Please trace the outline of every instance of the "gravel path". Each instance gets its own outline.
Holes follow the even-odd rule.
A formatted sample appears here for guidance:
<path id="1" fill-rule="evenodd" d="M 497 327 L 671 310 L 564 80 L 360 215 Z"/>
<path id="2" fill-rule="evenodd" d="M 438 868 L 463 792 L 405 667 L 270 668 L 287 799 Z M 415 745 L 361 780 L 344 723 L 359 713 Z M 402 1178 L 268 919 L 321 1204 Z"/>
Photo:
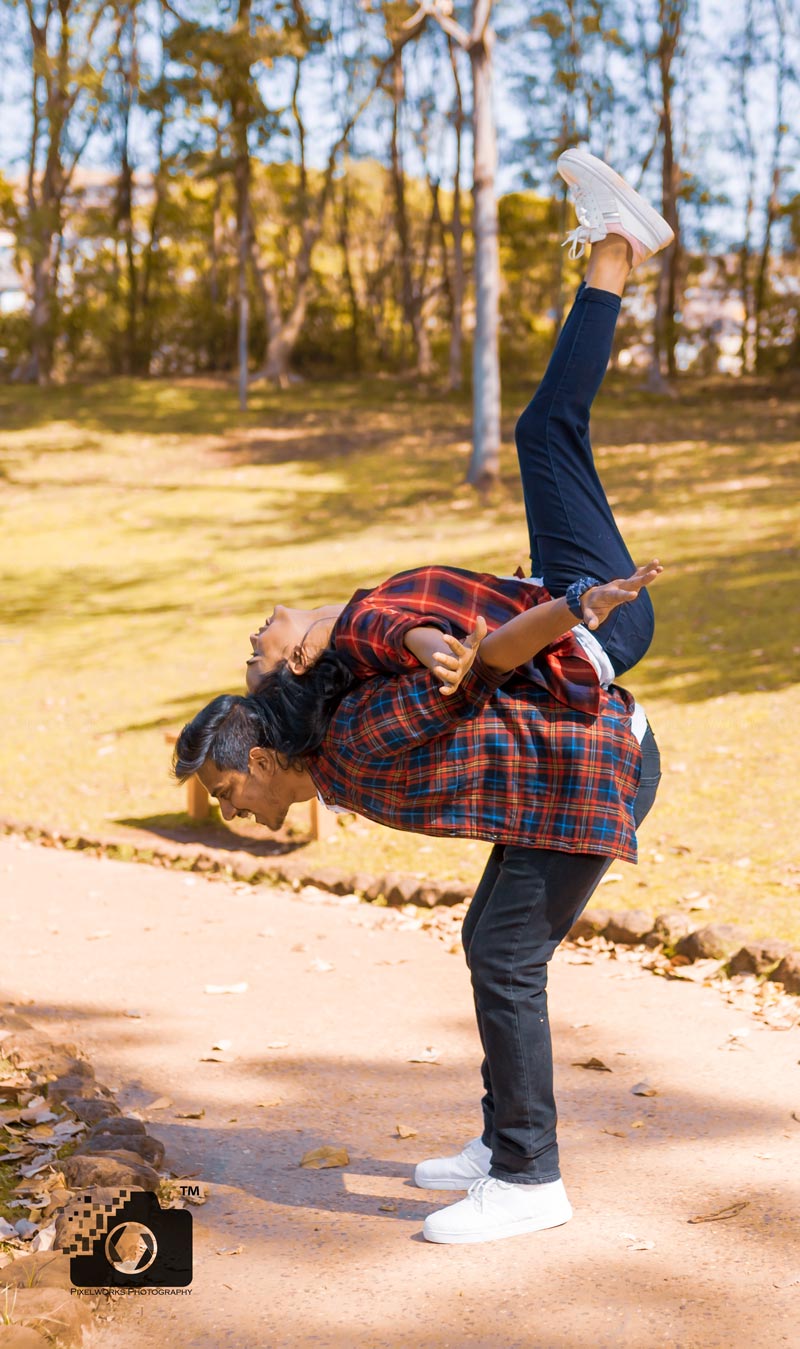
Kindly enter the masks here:
<path id="1" fill-rule="evenodd" d="M 111 1322 L 94 1330 L 91 1349 L 248 1349 L 323 1346 L 327 1349 L 533 1349 L 800 1346 L 800 1122 L 800 1033 L 772 1031 L 727 1005 L 715 990 L 656 978 L 625 963 L 574 964 L 560 951 L 552 969 L 550 1003 L 556 1053 L 562 1169 L 576 1216 L 558 1230 L 478 1246 L 434 1247 L 420 1237 L 424 1214 L 459 1196 L 430 1196 L 410 1183 L 415 1161 L 462 1145 L 479 1130 L 479 1046 L 464 958 L 382 910 L 327 898 L 329 902 L 44 849 L 0 839 L 0 993 L 56 1038 L 76 1040 L 124 1108 L 140 1109 L 167 1147 L 167 1164 L 210 1183 L 211 1197 L 194 1214 L 194 1277 L 190 1296 L 116 1301 Z M 349 1166 L 319 1171 L 298 1168 L 304 1152 L 325 1143 L 348 1148 Z M 747 1206 L 727 1221 L 687 1222 L 742 1201 Z M 220 1038 L 231 1041 L 227 1062 L 200 1061 Z M 204 986 L 248 982 L 244 994 L 209 995 Z M 608 1074 L 572 1066 L 594 1055 L 613 1069 Z M 652 1098 L 630 1092 L 645 1077 L 658 1089 Z M 178 1120 L 176 1110 L 204 1107 L 202 1119 Z M 438 1063 L 409 1062 L 433 1045 Z M 165 1095 L 174 1105 L 148 1113 L 148 1104 Z M 398 1122 L 418 1131 L 414 1138 L 396 1137 Z"/>

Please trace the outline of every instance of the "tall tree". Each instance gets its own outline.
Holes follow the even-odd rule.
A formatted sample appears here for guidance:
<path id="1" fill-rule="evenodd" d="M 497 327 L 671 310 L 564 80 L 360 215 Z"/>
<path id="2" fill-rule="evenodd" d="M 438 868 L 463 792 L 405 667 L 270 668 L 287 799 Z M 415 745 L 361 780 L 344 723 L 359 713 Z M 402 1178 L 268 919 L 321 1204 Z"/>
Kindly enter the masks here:
<path id="1" fill-rule="evenodd" d="M 651 388 L 660 389 L 665 387 L 665 375 L 672 380 L 677 374 L 676 346 L 677 342 L 676 311 L 678 307 L 682 258 L 682 245 L 678 207 L 681 174 L 676 156 L 673 97 L 676 77 L 675 66 L 680 49 L 689 0 L 657 0 L 658 39 L 655 54 L 657 65 L 660 95 L 659 129 L 661 146 L 661 213 L 676 235 L 672 242 L 658 257 L 658 274 L 650 369 L 648 379 Z"/>
<path id="2" fill-rule="evenodd" d="M 473 350 L 473 445 L 466 479 L 481 491 L 486 491 L 499 476 L 501 393 L 499 351 L 499 310 L 500 282 L 498 213 L 496 187 L 497 145 L 493 99 L 493 63 L 494 31 L 492 25 L 493 0 L 473 0 L 471 29 L 467 30 L 453 18 L 453 0 L 422 0 L 410 24 L 430 16 L 469 55 L 472 77 L 473 211 L 475 297 L 475 328 Z"/>
<path id="3" fill-rule="evenodd" d="M 97 125 L 104 62 L 95 45 L 108 0 L 22 0 L 28 29 L 30 61 L 30 137 L 25 192 L 25 206 L 21 242 L 31 271 L 31 356 L 19 376 L 45 384 L 52 374 L 56 325 L 58 267 L 65 199 L 81 156 Z"/>

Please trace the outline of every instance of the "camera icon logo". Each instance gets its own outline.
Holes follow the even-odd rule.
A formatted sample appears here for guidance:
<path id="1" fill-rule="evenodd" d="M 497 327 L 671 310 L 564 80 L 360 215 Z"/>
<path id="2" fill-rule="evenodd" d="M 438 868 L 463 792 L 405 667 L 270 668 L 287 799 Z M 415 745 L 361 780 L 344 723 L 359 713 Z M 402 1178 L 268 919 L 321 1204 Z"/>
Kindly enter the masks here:
<path id="1" fill-rule="evenodd" d="M 162 1209 L 156 1194 L 140 1189 L 112 1189 L 99 1187 L 74 1199 L 62 1210 L 60 1246 L 71 1255 L 70 1276 L 73 1286 L 85 1288 L 117 1288 L 188 1287 L 192 1281 L 192 1214 L 186 1208 Z"/>

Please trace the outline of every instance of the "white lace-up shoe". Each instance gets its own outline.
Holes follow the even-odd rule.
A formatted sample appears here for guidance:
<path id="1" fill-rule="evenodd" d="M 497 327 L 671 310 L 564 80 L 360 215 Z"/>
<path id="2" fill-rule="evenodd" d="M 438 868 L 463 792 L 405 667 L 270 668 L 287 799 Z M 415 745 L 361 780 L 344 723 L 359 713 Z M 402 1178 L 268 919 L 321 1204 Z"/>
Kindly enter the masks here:
<path id="1" fill-rule="evenodd" d="M 416 1166 L 414 1176 L 415 1184 L 422 1188 L 441 1190 L 468 1189 L 472 1182 L 488 1175 L 491 1159 L 491 1151 L 478 1136 L 468 1144 L 459 1155 L 423 1161 Z"/>
<path id="2" fill-rule="evenodd" d="M 583 255 L 587 242 L 596 242 L 610 233 L 621 234 L 631 244 L 634 267 L 668 245 L 674 237 L 674 232 L 664 218 L 618 174 L 600 159 L 577 147 L 563 152 L 557 162 L 558 172 L 568 185 L 579 223 L 577 228 L 569 232 L 562 246 L 571 243 L 569 256 L 574 259 Z"/>
<path id="3" fill-rule="evenodd" d="M 462 1244 L 484 1242 L 541 1230 L 565 1224 L 571 1217 L 572 1211 L 561 1180 L 544 1184 L 512 1183 L 489 1177 L 474 1181 L 463 1200 L 429 1215 L 423 1224 L 423 1235 L 428 1241 L 445 1244 Z"/>

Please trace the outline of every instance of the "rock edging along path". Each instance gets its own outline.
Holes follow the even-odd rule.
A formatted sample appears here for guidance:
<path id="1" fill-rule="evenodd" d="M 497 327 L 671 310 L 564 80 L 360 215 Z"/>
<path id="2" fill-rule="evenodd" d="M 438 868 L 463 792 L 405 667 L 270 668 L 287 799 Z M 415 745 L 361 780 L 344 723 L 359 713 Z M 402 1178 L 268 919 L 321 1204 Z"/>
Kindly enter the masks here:
<path id="1" fill-rule="evenodd" d="M 29 1349 L 38 1331 L 40 1344 L 81 1345 L 94 1313 L 102 1320 L 102 1295 L 75 1298 L 69 1271 L 79 1208 L 87 1202 L 98 1207 L 115 1199 L 120 1188 L 145 1190 L 156 1194 L 162 1208 L 185 1208 L 187 1202 L 204 1203 L 205 1188 L 193 1182 L 188 1202 L 173 1171 L 164 1168 L 165 1144 L 149 1134 L 139 1112 L 123 1114 L 113 1098 L 113 1090 L 96 1081 L 94 1069 L 73 1042 L 53 1042 L 44 1029 L 37 1028 L 11 1005 L 0 1006 L 0 1200 L 16 1217 L 0 1219 L 0 1293 L 2 1297 L 3 1347 Z"/>
<path id="2" fill-rule="evenodd" d="M 291 856 L 263 858 L 244 851 L 216 851 L 200 845 L 161 842 L 158 846 L 146 847 L 116 838 L 101 839 L 62 833 L 39 826 L 0 819 L 0 833 L 25 839 L 43 846 L 199 873 L 254 884 L 290 885 L 295 891 L 308 886 L 337 895 L 353 895 L 368 902 L 391 906 L 410 905 L 431 908 L 446 906 L 458 914 L 471 897 L 472 887 L 463 883 L 422 880 L 417 876 L 392 872 L 376 877 L 360 873 L 343 873 L 332 867 L 310 868 Z M 642 944 L 667 956 L 672 969 L 698 962 L 716 962 L 715 972 L 726 978 L 741 976 L 757 981 L 770 980 L 791 996 L 800 995 L 800 952 L 778 939 L 752 939 L 742 928 L 718 922 L 695 927 L 684 912 L 663 913 L 654 917 L 641 910 L 612 911 L 593 907 L 580 917 L 568 936 L 572 940 L 600 937 L 613 944 L 634 947 Z M 664 969 L 654 964 L 655 973 Z"/>

